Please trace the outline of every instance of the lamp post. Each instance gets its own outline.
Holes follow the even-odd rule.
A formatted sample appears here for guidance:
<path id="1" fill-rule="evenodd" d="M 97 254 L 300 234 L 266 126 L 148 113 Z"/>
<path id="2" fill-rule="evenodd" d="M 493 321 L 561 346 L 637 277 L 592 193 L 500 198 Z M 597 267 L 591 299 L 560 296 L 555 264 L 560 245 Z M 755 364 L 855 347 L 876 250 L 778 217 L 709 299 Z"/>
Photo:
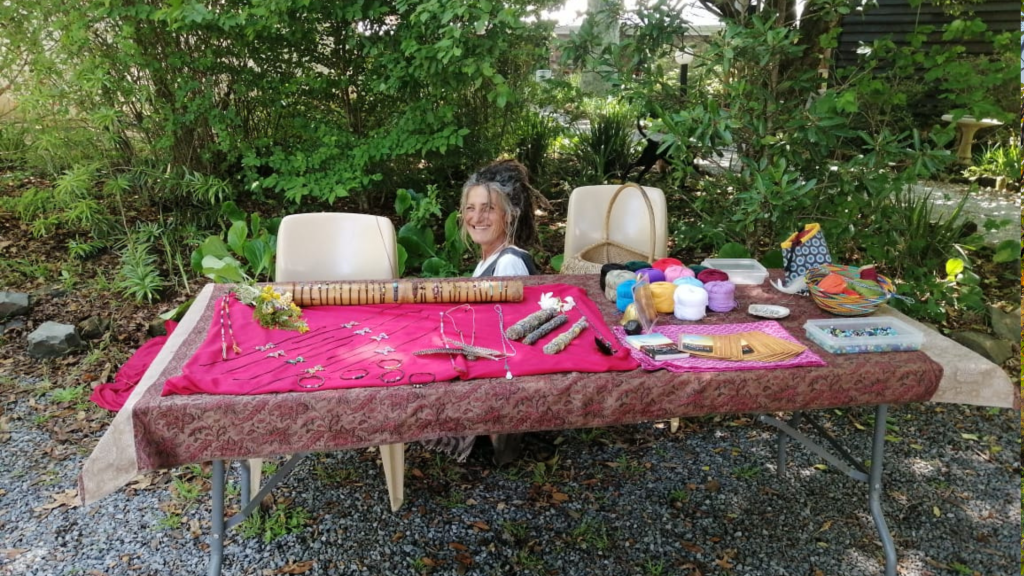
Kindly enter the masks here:
<path id="1" fill-rule="evenodd" d="M 685 48 L 681 50 L 677 50 L 675 54 L 675 60 L 680 66 L 679 78 L 680 90 L 680 95 L 685 98 L 687 94 L 687 88 L 688 66 L 693 60 L 693 54 L 691 50 Z"/>

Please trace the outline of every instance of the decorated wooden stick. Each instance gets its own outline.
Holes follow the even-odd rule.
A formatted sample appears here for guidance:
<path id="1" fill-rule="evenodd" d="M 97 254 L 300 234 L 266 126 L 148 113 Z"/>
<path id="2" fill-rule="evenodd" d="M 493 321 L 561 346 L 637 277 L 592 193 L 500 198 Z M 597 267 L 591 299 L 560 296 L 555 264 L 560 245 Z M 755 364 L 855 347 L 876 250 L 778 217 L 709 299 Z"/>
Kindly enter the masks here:
<path id="1" fill-rule="evenodd" d="M 529 345 L 536 343 L 540 339 L 551 332 L 556 328 L 567 322 L 568 318 L 565 314 L 559 314 L 529 334 L 523 339 L 523 343 Z"/>
<path id="2" fill-rule="evenodd" d="M 489 302 L 520 302 L 523 298 L 523 285 L 521 281 L 511 280 L 455 280 L 406 279 L 398 280 L 335 282 L 290 282 L 273 284 L 275 291 L 282 293 L 291 292 L 294 303 L 300 307 L 328 305 L 362 305 L 404 303 L 466 303 Z"/>
<path id="3" fill-rule="evenodd" d="M 514 341 L 519 340 L 535 330 L 559 313 L 556 309 L 544 309 L 533 313 L 506 329 L 505 334 L 508 339 Z"/>
<path id="4" fill-rule="evenodd" d="M 581 318 L 570 328 L 557 336 L 542 349 L 545 354 L 557 354 L 564 350 L 588 325 L 586 318 Z"/>

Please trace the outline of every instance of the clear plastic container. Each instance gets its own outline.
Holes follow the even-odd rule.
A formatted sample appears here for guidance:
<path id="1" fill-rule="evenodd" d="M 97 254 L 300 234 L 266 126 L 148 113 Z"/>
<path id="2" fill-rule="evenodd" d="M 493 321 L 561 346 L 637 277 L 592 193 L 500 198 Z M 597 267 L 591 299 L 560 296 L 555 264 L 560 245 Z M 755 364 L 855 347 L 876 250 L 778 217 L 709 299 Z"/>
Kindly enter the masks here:
<path id="1" fill-rule="evenodd" d="M 762 284 L 768 276 L 768 270 L 754 259 L 746 258 L 710 258 L 705 260 L 700 264 L 706 267 L 718 269 L 725 272 L 729 275 L 729 279 L 735 284 Z"/>
<path id="2" fill-rule="evenodd" d="M 893 317 L 881 316 L 872 317 L 823 319 L 809 320 L 804 325 L 806 336 L 827 351 L 835 354 L 912 351 L 920 349 L 925 338 L 922 332 Z M 878 334 L 880 329 L 889 333 Z M 865 334 L 858 335 L 859 331 Z"/>

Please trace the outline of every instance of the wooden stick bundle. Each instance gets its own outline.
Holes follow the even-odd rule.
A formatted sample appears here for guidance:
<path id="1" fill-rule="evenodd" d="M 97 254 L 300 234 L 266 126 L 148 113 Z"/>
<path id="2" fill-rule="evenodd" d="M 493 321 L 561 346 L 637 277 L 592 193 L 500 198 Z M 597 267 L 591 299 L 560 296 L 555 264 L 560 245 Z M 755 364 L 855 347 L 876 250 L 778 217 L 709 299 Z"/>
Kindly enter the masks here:
<path id="1" fill-rule="evenodd" d="M 523 285 L 521 281 L 511 280 L 463 280 L 401 279 L 397 280 L 376 280 L 341 282 L 283 282 L 273 283 L 274 289 L 281 293 L 290 292 L 295 304 L 301 307 L 328 305 L 361 305 L 407 303 L 470 303 L 493 302 L 520 302 L 523 298 Z"/>

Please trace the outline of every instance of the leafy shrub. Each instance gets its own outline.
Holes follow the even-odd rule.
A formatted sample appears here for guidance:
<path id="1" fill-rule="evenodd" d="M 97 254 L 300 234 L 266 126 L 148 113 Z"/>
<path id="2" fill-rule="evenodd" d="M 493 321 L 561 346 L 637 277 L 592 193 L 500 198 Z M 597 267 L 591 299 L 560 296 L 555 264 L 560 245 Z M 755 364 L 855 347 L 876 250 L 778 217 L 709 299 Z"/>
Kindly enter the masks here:
<path id="1" fill-rule="evenodd" d="M 634 137 L 637 114 L 634 109 L 622 101 L 615 99 L 589 99 L 584 106 L 590 124 L 579 124 L 574 128 L 570 148 L 570 154 L 581 170 L 580 184 L 587 183 L 597 184 L 624 178 L 626 170 L 639 152 L 638 143 Z"/>
<path id="2" fill-rule="evenodd" d="M 221 213 L 231 223 L 224 236 L 210 236 L 191 254 L 192 269 L 217 282 L 239 283 L 251 281 L 270 280 L 274 266 L 274 258 L 276 251 L 276 231 L 280 223 L 280 217 L 264 222 L 257 213 L 246 215 L 234 202 L 228 201 L 221 206 Z"/>
<path id="3" fill-rule="evenodd" d="M 407 217 L 407 221 L 397 232 L 398 248 L 398 268 L 399 276 L 404 276 L 409 272 L 418 272 L 425 277 L 448 277 L 461 275 L 462 261 L 468 247 L 461 236 L 458 211 L 453 211 L 444 220 L 444 239 L 440 244 L 435 241 L 434 226 L 443 213 L 438 200 L 438 190 L 436 186 L 429 186 L 426 195 L 403 189 L 398 191 L 395 202 L 395 210 L 399 217 Z"/>

